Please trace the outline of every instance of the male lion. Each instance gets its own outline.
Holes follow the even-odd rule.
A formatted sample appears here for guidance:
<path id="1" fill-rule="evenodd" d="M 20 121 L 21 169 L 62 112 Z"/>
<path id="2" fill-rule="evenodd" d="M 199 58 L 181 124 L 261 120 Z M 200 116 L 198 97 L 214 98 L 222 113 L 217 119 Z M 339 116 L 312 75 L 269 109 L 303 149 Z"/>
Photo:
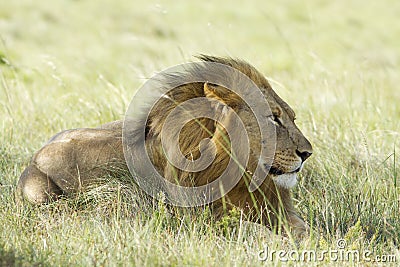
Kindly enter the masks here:
<path id="1" fill-rule="evenodd" d="M 238 60 L 201 55 L 200 59 L 204 62 L 223 64 L 239 71 L 252 80 L 262 93 L 272 112 L 266 111 L 264 117 L 276 130 L 276 146 L 272 165 L 264 164 L 269 174 L 254 193 L 249 190 L 248 176 L 254 172 L 259 162 L 264 162 L 259 153 L 262 145 L 269 140 L 261 140 L 260 130 L 256 119 L 249 106 L 241 97 L 224 87 L 216 84 L 197 82 L 182 85 L 169 92 L 156 103 L 148 117 L 144 118 L 145 130 L 144 142 L 152 163 L 157 171 L 167 180 L 185 186 L 200 186 L 211 182 L 220 177 L 232 156 L 226 128 L 232 121 L 232 115 L 237 114 L 243 123 L 249 138 L 250 151 L 245 172 L 237 184 L 223 198 L 213 202 L 211 207 L 214 214 L 219 217 L 226 209 L 234 206 L 240 208 L 251 220 L 265 224 L 272 228 L 277 227 L 282 218 L 286 218 L 289 225 L 296 234 L 304 234 L 309 226 L 295 213 L 289 190 L 296 184 L 297 174 L 301 169 L 305 160 L 312 154 L 312 146 L 294 123 L 295 113 L 273 90 L 264 76 L 248 63 Z M 110 174 L 118 176 L 120 170 L 127 170 L 122 139 L 123 121 L 116 121 L 93 129 L 76 129 L 64 131 L 55 135 L 33 157 L 30 164 L 21 175 L 18 185 L 18 193 L 30 202 L 38 204 L 45 203 L 56 199 L 60 196 L 68 196 L 86 188 L 90 184 L 98 182 L 100 178 Z M 179 148 L 172 148 L 168 143 L 163 148 L 161 142 L 162 128 L 169 114 L 181 103 L 198 97 L 204 97 L 210 100 L 209 108 L 222 113 L 224 119 L 223 123 L 204 118 L 190 121 L 183 127 L 178 136 L 167 136 L 166 140 L 179 139 Z M 216 157 L 210 166 L 197 172 L 190 172 L 178 169 L 167 161 L 165 150 L 178 149 L 187 159 L 195 160 L 201 156 L 199 145 L 202 140 L 208 138 L 215 144 Z M 135 143 L 141 140 L 135 136 L 131 136 L 130 144 L 135 148 Z M 137 158 L 142 157 L 133 151 L 132 155 Z"/>

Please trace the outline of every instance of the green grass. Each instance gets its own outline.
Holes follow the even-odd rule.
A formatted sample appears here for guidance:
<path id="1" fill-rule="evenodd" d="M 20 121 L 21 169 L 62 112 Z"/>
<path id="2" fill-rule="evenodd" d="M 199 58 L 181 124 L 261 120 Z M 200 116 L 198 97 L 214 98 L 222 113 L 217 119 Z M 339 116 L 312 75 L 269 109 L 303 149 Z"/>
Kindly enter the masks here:
<path id="1" fill-rule="evenodd" d="M 374 255 L 395 255 L 400 263 L 400 184 L 399 180 L 400 90 L 400 42 L 400 1 L 278 1 L 197 3 L 190 1 L 55 1 L 23 1 L 2 1 L 0 12 L 0 265 L 51 266 L 80 265 L 159 265 L 236 266 L 269 264 L 258 260 L 258 252 L 266 246 L 272 249 L 336 249 L 336 241 L 341 238 L 347 241 L 347 249 L 370 250 Z M 19 176 L 33 153 L 53 134 L 66 128 L 91 127 L 122 117 L 136 89 L 155 72 L 170 66 L 186 62 L 199 53 L 242 57 L 280 84 L 272 84 L 280 96 L 296 110 L 299 126 L 314 146 L 314 151 L 293 194 L 298 211 L 312 226 L 311 239 L 298 243 L 270 234 L 260 226 L 245 223 L 239 214 L 233 214 L 221 222 L 215 222 L 207 211 L 182 211 L 177 214 L 169 214 L 162 205 L 131 194 L 136 191 L 132 184 L 112 181 L 73 200 L 64 200 L 44 207 L 16 206 L 14 200 L 15 186 Z M 348 263 L 325 260 L 325 264 L 342 265 Z"/>

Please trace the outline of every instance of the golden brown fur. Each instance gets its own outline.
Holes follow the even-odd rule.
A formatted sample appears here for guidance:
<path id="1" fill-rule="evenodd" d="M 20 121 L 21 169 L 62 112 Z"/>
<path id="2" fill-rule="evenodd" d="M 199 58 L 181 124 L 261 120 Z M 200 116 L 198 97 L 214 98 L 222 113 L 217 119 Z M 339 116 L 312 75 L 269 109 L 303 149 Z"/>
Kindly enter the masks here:
<path id="1" fill-rule="evenodd" d="M 225 169 L 230 159 L 229 150 L 230 145 L 226 138 L 226 130 L 220 126 L 232 123 L 231 115 L 236 112 L 243 122 L 250 139 L 250 156 L 245 175 L 233 189 L 222 200 L 218 200 L 212 204 L 212 210 L 217 217 L 223 213 L 223 201 L 228 207 L 235 206 L 240 208 L 253 220 L 273 227 L 277 225 L 280 218 L 287 218 L 290 225 L 296 233 L 305 233 L 307 226 L 294 210 L 289 190 L 297 171 L 301 169 L 303 162 L 312 152 L 311 145 L 294 123 L 295 115 L 292 109 L 274 92 L 266 79 L 255 68 L 240 60 L 202 56 L 203 61 L 220 63 L 233 67 L 248 76 L 261 90 L 273 113 L 265 115 L 276 125 L 277 143 L 275 157 L 270 173 L 260 187 L 253 193 L 249 193 L 248 184 L 248 175 L 254 171 L 260 159 L 258 155 L 264 140 L 261 139 L 257 122 L 249 107 L 240 97 L 223 87 L 206 83 L 192 83 L 179 87 L 168 93 L 167 97 L 161 98 L 153 108 L 147 122 L 146 145 L 151 160 L 158 172 L 169 181 L 187 186 L 197 186 L 206 184 L 218 178 Z M 40 150 L 33 157 L 31 163 L 22 174 L 18 186 L 19 192 L 32 203 L 44 203 L 63 195 L 71 194 L 84 188 L 106 174 L 114 174 L 127 169 L 122 148 L 122 121 L 117 121 L 95 129 L 78 129 L 61 132 L 55 136 Z M 218 110 L 225 107 L 221 125 L 205 118 L 187 123 L 179 135 L 179 150 L 189 159 L 196 160 L 200 155 L 199 142 L 209 137 L 216 145 L 216 157 L 211 165 L 202 171 L 191 173 L 179 170 L 168 163 L 161 148 L 161 130 L 168 115 L 178 104 L 195 97 L 206 97 L 211 100 L 208 108 Z M 213 100 L 219 100 L 222 105 L 216 105 Z M 167 139 L 177 138 L 169 135 Z"/>

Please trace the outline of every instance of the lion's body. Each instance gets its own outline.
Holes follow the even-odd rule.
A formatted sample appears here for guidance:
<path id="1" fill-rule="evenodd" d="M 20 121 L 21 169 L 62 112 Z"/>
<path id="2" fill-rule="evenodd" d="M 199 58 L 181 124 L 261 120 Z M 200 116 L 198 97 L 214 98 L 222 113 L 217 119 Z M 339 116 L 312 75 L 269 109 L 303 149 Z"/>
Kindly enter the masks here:
<path id="1" fill-rule="evenodd" d="M 56 198 L 61 194 L 66 195 L 80 191 L 89 184 L 97 182 L 99 178 L 127 169 L 124 157 L 122 141 L 122 120 L 94 129 L 78 129 L 61 132 L 54 137 L 40 150 L 35 154 L 30 164 L 21 176 L 18 187 L 23 196 L 31 202 L 44 203 Z M 186 186 L 197 186 L 204 185 L 218 178 L 226 168 L 230 159 L 229 146 L 226 140 L 226 131 L 209 118 L 198 121 L 191 121 L 185 125 L 179 135 L 179 149 L 186 158 L 194 160 L 200 156 L 199 143 L 206 138 L 210 138 L 216 145 L 216 157 L 211 165 L 202 171 L 189 173 L 178 169 L 169 164 L 161 147 L 161 130 L 168 115 L 179 103 L 198 97 L 206 97 L 212 100 L 217 100 L 229 107 L 223 112 L 224 127 L 231 122 L 231 114 L 236 113 L 244 123 L 245 129 L 249 133 L 250 153 L 246 173 L 252 173 L 260 160 L 257 156 L 261 148 L 260 134 L 256 119 L 242 100 L 222 87 L 199 83 L 180 86 L 156 103 L 147 121 L 145 143 L 151 160 L 157 171 L 169 181 Z M 304 232 L 308 227 L 296 214 L 292 204 L 289 188 L 295 184 L 297 171 L 301 169 L 302 163 L 313 152 L 310 144 L 294 123 L 294 113 L 286 103 L 276 95 L 264 77 L 250 65 L 241 61 L 203 56 L 204 61 L 216 62 L 231 66 L 248 76 L 262 91 L 272 111 L 271 117 L 275 117 L 277 142 L 274 162 L 269 175 L 254 194 L 249 193 L 247 181 L 244 176 L 233 189 L 224 197 L 223 201 L 229 205 L 236 206 L 240 208 L 256 221 L 262 222 L 271 226 L 276 223 L 280 215 L 286 216 L 290 225 L 299 232 Z M 222 200 L 216 200 L 212 205 L 214 213 L 218 216 L 223 212 Z M 214 102 L 210 101 L 210 109 L 222 108 L 213 106 Z M 167 135 L 167 139 L 176 137 Z M 261 212 L 256 215 L 255 210 Z"/>
<path id="2" fill-rule="evenodd" d="M 44 147 L 37 152 L 33 157 L 30 164 L 22 174 L 19 181 L 18 188 L 27 200 L 34 203 L 43 203 L 55 198 L 62 194 L 66 195 L 78 192 L 114 170 L 115 171 L 126 168 L 122 146 L 122 121 L 118 121 L 99 128 L 93 129 L 76 129 L 64 131 L 51 138 Z"/>

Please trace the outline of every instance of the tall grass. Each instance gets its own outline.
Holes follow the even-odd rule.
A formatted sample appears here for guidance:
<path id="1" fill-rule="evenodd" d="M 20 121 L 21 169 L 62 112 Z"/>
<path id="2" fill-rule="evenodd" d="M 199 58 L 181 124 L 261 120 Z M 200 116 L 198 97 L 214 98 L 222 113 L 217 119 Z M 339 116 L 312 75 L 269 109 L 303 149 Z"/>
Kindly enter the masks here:
<path id="1" fill-rule="evenodd" d="M 344 238 L 348 250 L 371 251 L 374 255 L 396 255 L 397 265 L 400 260 L 399 157 L 400 112 L 399 99 L 400 25 L 398 21 L 400 1 L 363 2 L 358 0 L 340 1 L 277 1 L 198 3 L 190 1 L 167 2 L 129 1 L 23 1 L 2 1 L 0 13 L 0 265 L 140 265 L 163 265 L 232 266 L 269 264 L 259 260 L 259 254 L 266 246 L 271 250 L 337 249 L 337 241 Z M 311 226 L 311 239 L 299 242 L 271 234 L 261 226 L 247 223 L 239 212 L 233 212 L 220 221 L 214 221 L 207 210 L 185 210 L 172 213 L 163 205 L 138 193 L 133 183 L 112 180 L 74 199 L 62 200 L 50 205 L 38 207 L 16 205 L 14 201 L 15 186 L 21 172 L 28 163 L 31 155 L 53 134 L 63 129 L 95 126 L 122 117 L 135 90 L 156 71 L 190 60 L 198 53 L 233 56 L 246 59 L 278 83 L 272 83 L 276 90 L 296 111 L 298 125 L 313 144 L 314 154 L 309 160 L 293 193 L 297 209 Z M 326 259 L 322 262 L 309 262 L 315 265 L 327 264 L 340 265 L 348 263 Z M 275 257 L 273 264 L 284 264 Z M 300 265 L 305 262 L 291 262 Z"/>

